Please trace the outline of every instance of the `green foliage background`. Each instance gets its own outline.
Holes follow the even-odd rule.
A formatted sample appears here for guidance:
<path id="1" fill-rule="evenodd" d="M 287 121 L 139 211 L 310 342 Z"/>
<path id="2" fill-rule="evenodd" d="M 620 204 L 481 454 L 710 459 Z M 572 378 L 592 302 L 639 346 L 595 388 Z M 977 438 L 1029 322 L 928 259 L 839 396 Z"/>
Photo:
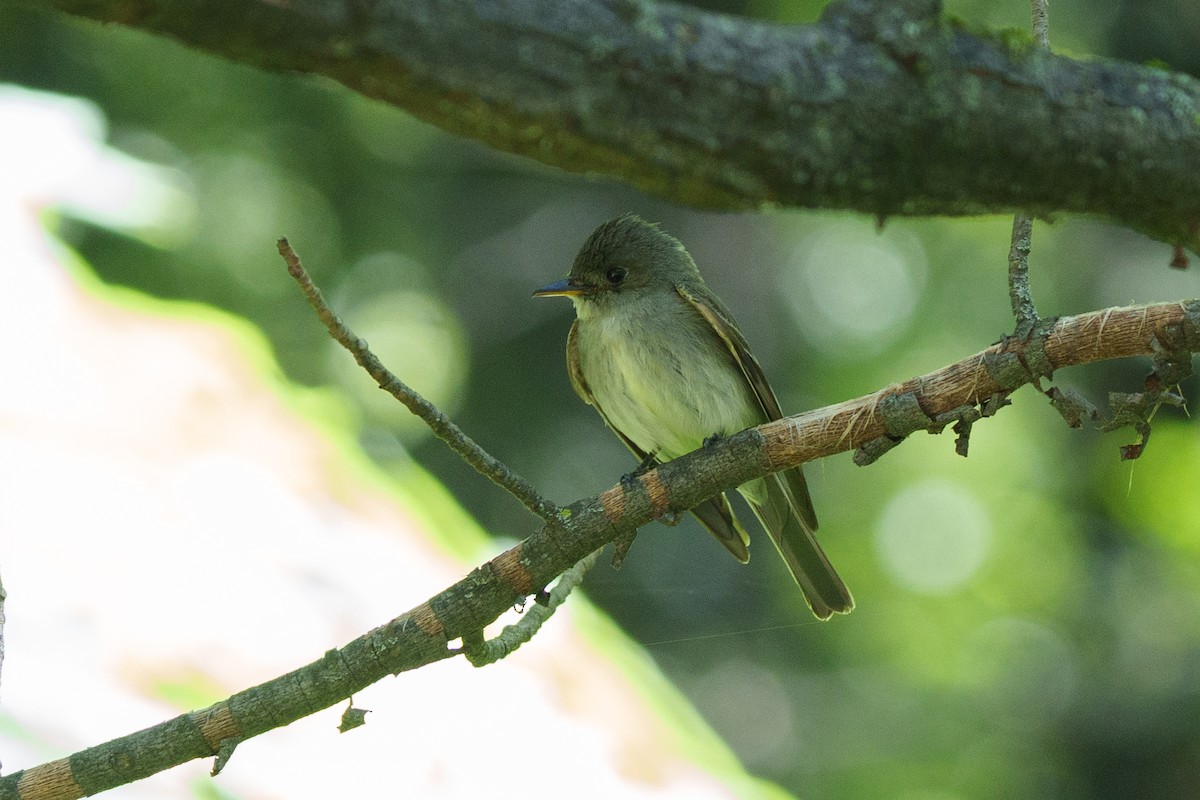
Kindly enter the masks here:
<path id="1" fill-rule="evenodd" d="M 291 381 L 339 387 L 370 456 L 399 472 L 412 459 L 429 468 L 497 537 L 521 538 L 534 522 L 516 503 L 472 474 L 394 407 L 330 345 L 280 266 L 273 240 L 287 234 L 336 306 L 395 371 L 453 415 L 482 444 L 561 502 L 596 493 L 632 467 L 627 453 L 570 391 L 561 355 L 570 313 L 567 304 L 530 300 L 530 290 L 565 273 L 578 245 L 596 224 L 629 209 L 661 222 L 689 246 L 712 285 L 736 313 L 788 410 L 829 404 L 940 366 L 984 347 L 1012 326 L 1004 285 L 1009 219 L 891 220 L 884 231 L 855 215 L 791 211 L 748 215 L 706 214 L 675 208 L 614 184 L 566 175 L 462 141 L 322 80 L 260 73 L 117 27 L 101 27 L 0 3 L 0 81 L 87 98 L 103 111 L 114 148 L 172 169 L 194 202 L 178 227 L 160 237 L 126 235 L 68 216 L 53 222 L 105 280 L 163 297 L 201 301 L 244 315 L 267 334 Z M 637 638 L 753 771 L 809 797 L 1196 797 L 1200 792 L 1200 436 L 1188 417 L 1164 410 L 1143 459 L 1120 464 L 1117 447 L 1131 436 L 1068 431 L 1042 397 L 1025 388 L 999 417 L 977 426 L 966 461 L 954 455 L 950 437 L 916 437 L 866 471 L 842 457 L 809 467 L 827 549 L 859 600 L 855 614 L 824 625 L 813 623 L 783 569 L 759 540 L 751 565 L 742 569 L 693 524 L 646 529 L 622 571 L 596 570 L 586 592 Z M 1044 315 L 1200 296 L 1195 273 L 1169 271 L 1169 248 L 1087 220 L 1063 219 L 1034 228 L 1034 294 Z M 1174 69 L 1199 72 L 1200 9 L 1184 0 L 1098 4 L 1060 0 L 1052 7 L 1052 39 L 1059 52 L 1167 62 Z M 1122 362 L 1056 376 L 1102 404 L 1105 391 L 1137 391 L 1148 364 Z M 959 1 L 946 10 L 980 27 L 1026 27 L 1027 5 Z M 821 4 L 780 0 L 702 5 L 790 22 L 814 20 Z"/>

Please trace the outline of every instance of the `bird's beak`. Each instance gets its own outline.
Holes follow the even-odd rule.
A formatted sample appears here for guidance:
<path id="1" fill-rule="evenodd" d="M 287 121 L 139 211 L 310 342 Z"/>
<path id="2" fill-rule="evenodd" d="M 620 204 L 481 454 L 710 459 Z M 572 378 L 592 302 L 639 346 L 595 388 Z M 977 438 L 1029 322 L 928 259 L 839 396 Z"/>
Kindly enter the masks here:
<path id="1" fill-rule="evenodd" d="M 540 288 L 533 292 L 533 297 L 566 296 L 571 297 L 580 296 L 585 293 L 585 287 L 570 278 L 564 278 Z"/>

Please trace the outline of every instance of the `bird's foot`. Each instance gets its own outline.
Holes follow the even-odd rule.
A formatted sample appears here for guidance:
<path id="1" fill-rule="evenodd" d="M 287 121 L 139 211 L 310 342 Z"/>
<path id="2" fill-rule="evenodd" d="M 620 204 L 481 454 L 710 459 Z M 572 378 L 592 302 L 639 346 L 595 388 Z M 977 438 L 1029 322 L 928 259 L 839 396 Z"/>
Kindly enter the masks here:
<path id="1" fill-rule="evenodd" d="M 657 516 L 657 521 L 665 525 L 673 527 L 679 524 L 683 518 L 683 514 L 680 513 L 673 510 L 668 510 Z"/>
<path id="2" fill-rule="evenodd" d="M 637 481 L 639 477 L 657 465 L 657 455 L 654 451 L 645 456 L 634 471 L 621 475 L 620 482 L 624 489 L 630 490 Z"/>
<path id="3" fill-rule="evenodd" d="M 708 449 L 723 439 L 726 438 L 724 433 L 716 432 L 704 439 L 702 445 L 704 449 Z"/>

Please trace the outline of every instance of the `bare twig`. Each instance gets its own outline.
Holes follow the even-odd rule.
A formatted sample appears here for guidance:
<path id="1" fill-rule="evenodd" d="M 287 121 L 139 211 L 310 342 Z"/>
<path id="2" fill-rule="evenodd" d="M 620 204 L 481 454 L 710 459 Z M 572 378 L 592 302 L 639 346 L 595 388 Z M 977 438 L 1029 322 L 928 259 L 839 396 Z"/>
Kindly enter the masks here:
<path id="1" fill-rule="evenodd" d="M 1013 221 L 1011 242 L 1008 260 L 1009 267 L 1008 276 L 1010 300 L 1016 321 L 1016 334 L 1019 339 L 1028 335 L 1039 319 L 1031 294 L 1028 271 L 1028 259 L 1031 247 L 1032 218 L 1023 214 L 1016 214 Z"/>
<path id="2" fill-rule="evenodd" d="M 505 627 L 501 633 L 493 639 L 484 641 L 480 632 L 470 637 L 464 636 L 463 654 L 473 666 L 482 667 L 502 659 L 530 640 L 576 587 L 581 583 L 586 574 L 595 564 L 602 550 L 597 549 L 563 573 L 552 590 L 525 613 L 519 622 Z"/>
<path id="3" fill-rule="evenodd" d="M 1016 336 L 1020 338 L 1027 337 L 1039 320 L 1030 289 L 1028 270 L 1028 259 L 1031 247 L 1032 219 L 1028 214 L 1018 213 L 1014 218 L 1009 257 L 1009 270 L 1008 274 L 1010 299 L 1016 320 Z M 1031 0 L 1031 10 L 1033 34 L 1036 41 L 1041 48 L 1049 51 L 1048 0 Z"/>
<path id="4" fill-rule="evenodd" d="M 365 369 L 383 390 L 389 393 L 429 426 L 434 433 L 475 470 L 509 492 L 532 512 L 547 521 L 553 520 L 559 509 L 540 495 L 529 483 L 487 452 L 466 434 L 441 411 L 389 371 L 369 349 L 365 340 L 356 336 L 330 308 L 304 268 L 298 256 L 285 237 L 277 241 L 278 250 L 287 264 L 289 273 L 299 284 L 308 301 L 333 338 L 353 355 L 357 363 Z"/>
<path id="5" fill-rule="evenodd" d="M 1049 39 L 1048 0 L 1031 0 L 1032 27 L 1035 40 L 1043 48 L 1049 50 Z"/>

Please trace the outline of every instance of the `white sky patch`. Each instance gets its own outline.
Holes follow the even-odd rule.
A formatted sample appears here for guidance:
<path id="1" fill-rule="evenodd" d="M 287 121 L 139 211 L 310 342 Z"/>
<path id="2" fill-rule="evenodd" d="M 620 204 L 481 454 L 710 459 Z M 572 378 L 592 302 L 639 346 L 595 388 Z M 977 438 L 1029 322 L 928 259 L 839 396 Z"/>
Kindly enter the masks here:
<path id="1" fill-rule="evenodd" d="M 24 206 L 27 212 L 50 206 L 97 225 L 126 233 L 154 246 L 167 247 L 189 239 L 194 231 L 195 205 L 188 191 L 186 177 L 176 170 L 140 161 L 103 144 L 108 129 L 101 111 L 89 101 L 0 84 L 0 207 Z"/>

